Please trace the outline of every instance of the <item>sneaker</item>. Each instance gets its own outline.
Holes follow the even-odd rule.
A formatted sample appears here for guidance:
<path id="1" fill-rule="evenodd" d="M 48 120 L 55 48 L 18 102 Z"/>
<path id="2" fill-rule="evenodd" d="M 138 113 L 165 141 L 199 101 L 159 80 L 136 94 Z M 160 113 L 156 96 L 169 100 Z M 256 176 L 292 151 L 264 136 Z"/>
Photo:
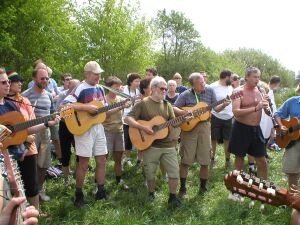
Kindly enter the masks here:
<path id="1" fill-rule="evenodd" d="M 47 195 L 46 194 L 44 190 L 42 190 L 39 192 L 39 196 L 40 200 L 45 201 L 50 201 L 50 197 Z"/>
<path id="2" fill-rule="evenodd" d="M 178 198 L 174 197 L 176 198 L 169 198 L 168 201 L 168 205 L 170 208 L 174 208 L 173 209 L 181 206 L 181 203 Z"/>
<path id="3" fill-rule="evenodd" d="M 281 148 L 275 143 L 268 145 L 268 149 L 275 151 L 281 151 Z"/>
<path id="4" fill-rule="evenodd" d="M 179 195 L 178 193 L 179 197 L 180 197 L 182 198 L 186 196 L 187 192 L 186 193 L 186 188 L 180 188 L 179 193 Z"/>
<path id="5" fill-rule="evenodd" d="M 82 192 L 75 192 L 75 197 L 74 206 L 77 208 L 82 208 L 84 205 L 84 196 Z"/>
<path id="6" fill-rule="evenodd" d="M 199 193 L 200 195 L 205 194 L 208 190 L 209 189 L 205 186 L 199 188 Z"/>
<path id="7" fill-rule="evenodd" d="M 104 189 L 102 190 L 98 190 L 95 196 L 95 199 L 98 200 L 106 200 L 107 198 L 106 190 Z"/>
<path id="8" fill-rule="evenodd" d="M 94 185 L 92 193 L 93 193 L 95 196 L 98 191 L 98 184 L 96 183 L 94 183 Z"/>
<path id="9" fill-rule="evenodd" d="M 229 193 L 228 199 L 234 201 L 239 202 L 243 202 L 244 200 L 244 198 L 240 195 L 238 193 L 234 193 L 230 192 L 230 195 Z"/>
<path id="10" fill-rule="evenodd" d="M 126 184 L 122 178 L 118 184 L 118 186 L 120 186 L 122 190 L 129 190 L 129 186 L 127 185 Z"/>

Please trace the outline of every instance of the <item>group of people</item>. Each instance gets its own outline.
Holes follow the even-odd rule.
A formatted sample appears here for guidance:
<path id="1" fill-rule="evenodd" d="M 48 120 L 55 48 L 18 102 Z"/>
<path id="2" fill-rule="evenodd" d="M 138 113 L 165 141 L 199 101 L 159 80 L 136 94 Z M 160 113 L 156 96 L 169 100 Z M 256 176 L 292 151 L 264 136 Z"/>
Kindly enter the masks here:
<path id="1" fill-rule="evenodd" d="M 161 116 L 167 121 L 179 116 L 193 113 L 189 108 L 203 102 L 211 106 L 211 119 L 199 122 L 191 131 L 180 131 L 178 127 L 170 127 L 167 138 L 155 140 L 147 150 L 137 152 L 136 164 L 142 166 L 150 201 L 155 199 L 155 183 L 157 166 L 160 166 L 162 178 L 168 181 L 169 189 L 168 205 L 173 208 L 182 205 L 176 191 L 179 183 L 179 194 L 181 198 L 189 193 L 186 183 L 189 167 L 195 163 L 200 164 L 199 179 L 199 195 L 208 191 L 209 168 L 213 168 L 216 163 L 216 143 L 224 143 L 225 167 L 231 166 L 230 154 L 235 155 L 234 168 L 241 171 L 244 167 L 244 157 L 248 156 L 249 168 L 250 172 L 257 172 L 257 176 L 267 180 L 267 155 L 266 147 L 277 145 L 273 142 L 275 134 L 272 123 L 273 115 L 283 132 L 287 129 L 280 120 L 291 117 L 300 118 L 300 97 L 296 96 L 289 99 L 277 110 L 273 92 L 280 86 L 280 76 L 273 75 L 268 84 L 260 81 L 260 69 L 253 67 L 247 67 L 243 81 L 238 75 L 228 70 L 221 71 L 218 80 L 209 85 L 207 73 L 203 72 L 192 73 L 188 78 L 190 88 L 182 86 L 182 76 L 177 72 L 169 82 L 159 75 L 155 68 L 147 68 L 144 80 L 138 73 L 129 73 L 125 85 L 117 76 L 108 76 L 103 85 L 99 84 L 103 70 L 97 62 L 91 61 L 86 64 L 83 70 L 84 76 L 81 81 L 73 78 L 68 72 L 61 77 L 62 86 L 58 87 L 56 81 L 51 78 L 52 71 L 41 59 L 33 63 L 32 81 L 28 85 L 28 89 L 22 92 L 22 77 L 14 71 L 0 70 L 0 115 L 13 111 L 19 111 L 26 120 L 48 116 L 67 107 L 93 114 L 97 113 L 99 108 L 89 102 L 99 101 L 105 106 L 120 102 L 122 106 L 106 111 L 106 121 L 94 125 L 81 135 L 74 135 L 69 131 L 64 119 L 57 116 L 45 123 L 30 128 L 26 142 L 19 146 L 10 146 L 9 150 L 18 163 L 25 187 L 25 193 L 28 203 L 39 210 L 39 200 L 49 201 L 50 197 L 44 192 L 45 172 L 51 165 L 51 142 L 55 148 L 55 152 L 62 165 L 65 185 L 69 185 L 71 149 L 74 145 L 76 160 L 76 185 L 74 206 L 78 208 L 84 207 L 84 196 L 83 192 L 85 175 L 88 170 L 90 157 L 95 157 L 95 200 L 107 200 L 107 192 L 105 186 L 106 164 L 108 152 L 113 156 L 116 184 L 127 190 L 131 186 L 122 179 L 122 173 L 125 165 L 132 165 L 132 151 L 134 147 L 130 139 L 129 128 L 132 127 L 151 135 L 155 132 L 151 127 L 139 122 L 141 120 L 149 121 L 157 115 Z M 297 185 L 300 163 L 299 140 L 289 145 L 283 159 L 283 170 L 288 176 L 290 185 Z M 241 197 L 236 193 L 230 193 L 229 198 L 238 201 Z M 123 101 L 127 98 L 135 98 L 135 101 Z M 180 162 L 178 158 L 177 145 L 179 148 Z M 266 113 L 269 109 L 271 116 Z"/>

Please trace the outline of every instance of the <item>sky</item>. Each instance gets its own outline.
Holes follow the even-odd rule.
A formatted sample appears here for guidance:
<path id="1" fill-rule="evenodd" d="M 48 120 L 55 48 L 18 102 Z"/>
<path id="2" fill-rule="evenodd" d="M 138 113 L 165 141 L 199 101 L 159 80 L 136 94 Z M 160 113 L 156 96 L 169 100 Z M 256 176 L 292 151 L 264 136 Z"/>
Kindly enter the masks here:
<path id="1" fill-rule="evenodd" d="M 141 15 L 145 15 L 148 19 L 155 17 L 157 10 L 165 8 L 167 12 L 174 10 L 183 12 L 194 24 L 196 29 L 200 34 L 202 43 L 213 50 L 219 52 L 229 49 L 235 50 L 242 47 L 259 49 L 277 59 L 287 68 L 297 73 L 300 69 L 300 62 L 299 58 L 300 50 L 300 1 L 294 0 L 199 0 L 140 0 Z"/>

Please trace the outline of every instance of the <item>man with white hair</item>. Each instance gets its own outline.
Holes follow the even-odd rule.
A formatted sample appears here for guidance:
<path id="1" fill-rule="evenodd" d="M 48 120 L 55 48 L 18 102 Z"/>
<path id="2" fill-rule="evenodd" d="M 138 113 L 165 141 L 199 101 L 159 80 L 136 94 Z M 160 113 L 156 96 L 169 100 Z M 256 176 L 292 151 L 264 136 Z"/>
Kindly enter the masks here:
<path id="1" fill-rule="evenodd" d="M 105 179 L 105 170 L 107 150 L 105 133 L 104 132 L 104 128 L 102 124 L 95 124 L 82 135 L 74 135 L 76 154 L 78 156 L 79 160 L 76 172 L 76 188 L 74 206 L 81 209 L 84 205 L 83 187 L 85 175 L 88 167 L 90 157 L 94 156 L 96 163 L 95 176 L 98 186 L 97 192 L 95 198 L 97 200 L 107 199 L 106 191 L 104 187 Z M 97 112 L 98 108 L 94 105 L 84 104 L 96 100 L 100 101 L 104 104 L 106 104 L 105 94 L 103 88 L 98 85 L 101 74 L 103 71 L 98 63 L 94 61 L 90 61 L 85 65 L 84 70 L 85 80 L 76 89 L 73 93 L 69 95 L 63 100 L 62 104 L 66 104 L 78 111 L 85 111 L 92 114 Z M 122 107 L 107 111 L 107 115 L 122 109 Z M 85 103 L 80 105 L 72 104 L 76 102 Z"/>
<path id="2" fill-rule="evenodd" d="M 199 193 L 203 193 L 207 191 L 208 170 L 208 166 L 210 163 L 211 135 L 211 125 L 209 120 L 199 123 L 193 130 L 189 131 L 182 131 L 180 138 L 181 141 L 180 146 L 181 163 L 180 168 L 180 190 L 179 194 L 182 196 L 186 195 L 186 179 L 188 172 L 188 167 L 190 166 L 195 162 L 200 163 L 200 182 Z M 210 105 L 217 102 L 215 93 L 211 87 L 206 86 L 203 76 L 199 73 L 192 73 L 189 77 L 189 81 L 192 88 L 186 91 L 179 95 L 174 105 L 175 105 L 174 110 L 177 115 L 183 115 L 189 112 L 185 110 L 179 108 L 183 107 L 190 107 L 194 106 L 200 102 L 204 102 Z M 230 104 L 230 101 L 225 101 L 224 103 L 215 107 L 214 110 L 219 113 L 222 110 L 228 105 Z"/>
<path id="3" fill-rule="evenodd" d="M 175 146 L 177 141 L 167 137 L 168 138 L 161 139 L 154 141 L 151 147 L 143 151 L 144 167 L 148 186 L 149 198 L 154 199 L 156 169 L 160 162 L 162 163 L 168 175 L 169 191 L 170 193 L 168 203 L 169 207 L 177 207 L 181 204 L 176 195 L 176 191 L 179 175 L 179 168 Z M 131 112 L 126 116 L 125 121 L 129 126 L 139 129 L 149 134 L 153 134 L 154 132 L 151 126 L 146 126 L 138 122 L 138 120 L 144 120 L 148 121 L 158 115 L 162 116 L 167 120 L 175 118 L 175 116 L 171 105 L 164 99 L 167 89 L 167 84 L 163 77 L 156 76 L 150 83 L 151 95 L 145 98 L 134 106 Z"/>

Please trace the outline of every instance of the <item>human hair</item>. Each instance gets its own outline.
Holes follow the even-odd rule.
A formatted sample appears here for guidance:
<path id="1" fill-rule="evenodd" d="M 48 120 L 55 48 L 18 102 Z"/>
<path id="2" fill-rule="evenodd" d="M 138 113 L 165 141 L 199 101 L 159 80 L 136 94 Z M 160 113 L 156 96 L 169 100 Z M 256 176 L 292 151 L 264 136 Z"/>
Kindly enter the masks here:
<path id="1" fill-rule="evenodd" d="M 127 80 L 127 85 L 130 86 L 132 82 L 136 79 L 141 79 L 140 75 L 136 73 L 130 73 L 129 75 L 128 73 Z"/>
<path id="2" fill-rule="evenodd" d="M 36 59 L 38 60 L 34 61 L 32 65 L 33 69 L 36 69 L 34 68 L 38 65 L 37 64 L 41 63 L 45 63 L 44 62 L 42 59 Z"/>
<path id="3" fill-rule="evenodd" d="M 39 70 L 43 70 L 47 71 L 48 74 L 48 71 L 44 69 L 33 69 L 32 73 L 32 77 L 36 77 L 38 73 Z"/>
<path id="4" fill-rule="evenodd" d="M 1 67 L 0 68 L 0 75 L 5 74 L 6 74 L 6 72 L 5 68 Z"/>
<path id="5" fill-rule="evenodd" d="M 255 73 L 255 74 L 259 73 L 260 75 L 261 71 L 256 67 L 251 66 L 247 67 L 245 73 L 245 77 L 249 77 L 251 74 Z"/>
<path id="6" fill-rule="evenodd" d="M 106 86 L 110 87 L 114 85 L 115 84 L 123 85 L 122 84 L 122 82 L 118 77 L 114 76 L 110 76 L 106 79 L 105 84 Z"/>
<path id="7" fill-rule="evenodd" d="M 269 92 L 269 89 L 268 84 L 262 81 L 259 81 L 257 85 L 258 85 L 258 87 L 262 88 L 266 91 L 264 92 L 267 93 Z"/>
<path id="8" fill-rule="evenodd" d="M 192 85 L 193 85 L 194 80 L 198 79 L 203 76 L 198 72 L 195 72 L 191 74 L 190 75 L 188 79 L 188 80 L 191 86 Z"/>
<path id="9" fill-rule="evenodd" d="M 155 76 L 157 75 L 157 71 L 156 68 L 148 68 L 147 67 L 146 72 L 150 72 L 151 73 Z"/>
<path id="10" fill-rule="evenodd" d="M 221 79 L 225 79 L 226 77 L 230 77 L 232 74 L 233 73 L 229 70 L 222 70 L 220 73 L 219 78 Z"/>
<path id="11" fill-rule="evenodd" d="M 269 83 L 272 84 L 279 84 L 281 81 L 280 77 L 276 75 L 273 75 L 270 79 Z"/>
<path id="12" fill-rule="evenodd" d="M 153 78 L 150 83 L 150 88 L 152 89 L 154 87 L 158 86 L 158 84 L 162 83 L 166 85 L 167 85 L 167 83 L 163 77 L 157 76 Z"/>
<path id="13" fill-rule="evenodd" d="M 140 81 L 139 89 L 141 94 L 144 95 L 145 93 L 144 89 L 147 89 L 149 87 L 151 80 L 149 79 L 144 79 Z"/>
<path id="14" fill-rule="evenodd" d="M 168 88 L 170 84 L 175 84 L 173 85 L 177 86 L 177 84 L 175 80 L 169 80 L 167 83 Z"/>
<path id="15" fill-rule="evenodd" d="M 181 74 L 177 72 L 173 75 L 173 79 L 178 78 L 182 78 Z"/>
<path id="16" fill-rule="evenodd" d="M 64 81 L 66 77 L 72 77 L 72 74 L 68 73 L 63 73 L 65 74 L 61 75 L 61 81 Z"/>

